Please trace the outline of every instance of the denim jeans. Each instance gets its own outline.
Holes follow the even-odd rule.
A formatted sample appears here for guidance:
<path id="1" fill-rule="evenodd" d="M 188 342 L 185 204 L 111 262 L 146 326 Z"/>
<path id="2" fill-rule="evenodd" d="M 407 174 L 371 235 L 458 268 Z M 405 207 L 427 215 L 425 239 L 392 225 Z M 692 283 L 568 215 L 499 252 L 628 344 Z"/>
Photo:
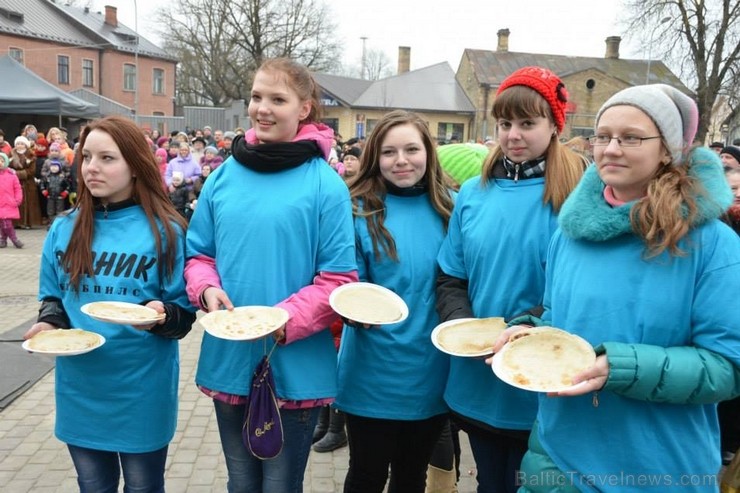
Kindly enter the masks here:
<path id="1" fill-rule="evenodd" d="M 143 453 L 128 453 L 103 451 L 67 445 L 78 476 L 78 483 L 81 493 L 117 493 L 120 475 L 122 469 L 124 480 L 124 493 L 164 493 L 164 473 L 168 447 L 151 452 Z"/>
<path id="2" fill-rule="evenodd" d="M 272 459 L 262 460 L 253 456 L 242 442 L 242 429 L 244 421 L 245 405 L 231 405 L 214 399 L 217 421 L 228 472 L 228 493 L 301 493 L 303 489 L 303 479 L 311 446 L 313 430 L 318 418 L 320 407 L 296 410 L 281 409 L 281 419 L 283 427 L 284 439 L 283 449 L 278 456 Z"/>
<path id="3" fill-rule="evenodd" d="M 488 431 L 466 428 L 472 453 L 476 464 L 478 485 L 477 493 L 513 493 L 517 491 L 518 487 L 516 483 L 517 473 L 520 468 L 523 456 L 527 449 L 526 432 L 523 432 L 521 437 L 493 433 Z"/>

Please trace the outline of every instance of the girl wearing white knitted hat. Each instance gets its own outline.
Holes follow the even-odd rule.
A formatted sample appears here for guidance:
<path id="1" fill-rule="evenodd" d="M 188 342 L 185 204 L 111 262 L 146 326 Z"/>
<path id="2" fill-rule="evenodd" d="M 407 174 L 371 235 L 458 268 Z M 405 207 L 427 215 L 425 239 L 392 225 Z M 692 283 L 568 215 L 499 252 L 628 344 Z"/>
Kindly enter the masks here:
<path id="1" fill-rule="evenodd" d="M 717 474 L 721 466 L 716 403 L 740 393 L 740 311 L 736 309 L 740 282 L 740 239 L 720 218 L 732 200 L 717 154 L 706 148 L 691 148 L 698 121 L 696 103 L 679 91 L 664 84 L 632 87 L 613 95 L 598 112 L 592 142 L 595 161 L 561 209 L 558 230 L 550 243 L 546 268 L 545 311 L 539 323 L 565 329 L 589 341 L 596 348 L 596 364 L 573 378 L 574 387 L 551 395 L 540 394 L 537 419 L 519 475 L 520 491 L 564 491 L 613 492 L 638 491 L 650 485 L 661 491 L 681 486 L 692 492 L 717 492 Z M 495 350 L 518 328 L 513 327 L 503 335 Z"/>

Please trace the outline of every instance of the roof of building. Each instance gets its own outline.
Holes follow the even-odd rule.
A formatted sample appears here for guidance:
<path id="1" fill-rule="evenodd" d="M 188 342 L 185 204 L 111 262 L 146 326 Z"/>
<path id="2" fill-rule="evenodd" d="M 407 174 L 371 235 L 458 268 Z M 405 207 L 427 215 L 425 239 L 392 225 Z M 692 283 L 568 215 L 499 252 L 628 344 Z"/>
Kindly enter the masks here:
<path id="1" fill-rule="evenodd" d="M 473 65 L 475 74 L 479 83 L 486 84 L 496 87 L 509 75 L 517 69 L 527 66 L 540 66 L 548 68 L 562 78 L 588 70 L 598 70 L 610 76 L 623 81 L 630 86 L 646 84 L 647 60 L 635 60 L 618 58 L 570 56 L 472 49 L 464 49 L 463 60 L 467 57 Z M 650 60 L 650 76 L 649 83 L 665 83 L 680 89 L 688 94 L 692 93 L 664 63 L 658 60 Z"/>
<path id="2" fill-rule="evenodd" d="M 94 12 L 87 8 L 79 8 L 49 0 L 2 0 L 0 7 L 0 32 L 29 38 L 33 38 L 81 47 L 102 49 L 109 48 L 130 53 L 136 53 L 136 31 L 120 23 L 115 27 L 105 23 L 105 13 Z M 139 55 L 169 60 L 177 62 L 177 59 L 143 37 L 139 37 L 138 51 Z"/>
<path id="3" fill-rule="evenodd" d="M 437 64 L 374 81 L 350 78 L 318 73 L 314 75 L 318 84 L 328 93 L 348 106 L 359 108 L 403 109 L 415 111 L 454 112 L 471 113 L 475 112 L 475 107 L 460 86 L 455 77 L 455 73 L 446 61 Z"/>

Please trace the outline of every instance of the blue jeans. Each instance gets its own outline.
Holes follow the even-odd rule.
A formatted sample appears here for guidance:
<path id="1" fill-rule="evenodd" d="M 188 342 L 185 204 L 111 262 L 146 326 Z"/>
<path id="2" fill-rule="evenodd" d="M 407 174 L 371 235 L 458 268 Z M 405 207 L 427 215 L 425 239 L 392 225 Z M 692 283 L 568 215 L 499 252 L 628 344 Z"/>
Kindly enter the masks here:
<path id="1" fill-rule="evenodd" d="M 164 493 L 164 473 L 168 447 L 151 452 L 143 453 L 128 453 L 103 451 L 67 445 L 78 476 L 78 483 L 81 493 L 117 493 L 121 470 L 123 470 L 124 484 L 124 493 Z"/>
<path id="2" fill-rule="evenodd" d="M 515 493 L 519 487 L 516 483 L 517 473 L 520 468 L 522 458 L 527 449 L 526 432 L 522 432 L 520 437 L 494 433 L 488 431 L 466 428 L 472 453 L 476 464 L 478 485 L 477 493 Z"/>
<path id="3" fill-rule="evenodd" d="M 228 493 L 301 493 L 303 489 L 303 479 L 312 441 L 313 430 L 318 418 L 320 407 L 296 410 L 280 409 L 284 436 L 283 448 L 279 455 L 273 459 L 263 460 L 254 457 L 242 442 L 242 430 L 246 405 L 231 405 L 214 399 L 217 421 L 228 472 Z"/>

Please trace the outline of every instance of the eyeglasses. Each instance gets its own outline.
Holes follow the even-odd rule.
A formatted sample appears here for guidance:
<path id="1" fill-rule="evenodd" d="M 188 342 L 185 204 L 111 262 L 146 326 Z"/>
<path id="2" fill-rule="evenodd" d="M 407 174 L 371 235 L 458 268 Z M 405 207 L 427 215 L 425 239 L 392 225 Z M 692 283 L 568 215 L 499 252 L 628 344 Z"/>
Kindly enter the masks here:
<path id="1" fill-rule="evenodd" d="M 621 147 L 637 147 L 641 146 L 642 142 L 646 140 L 658 139 L 662 136 L 640 137 L 629 135 L 621 137 L 612 136 L 605 134 L 598 134 L 589 137 L 588 139 L 591 145 L 598 146 L 607 146 L 612 140 L 616 139 L 618 143 Z"/>

